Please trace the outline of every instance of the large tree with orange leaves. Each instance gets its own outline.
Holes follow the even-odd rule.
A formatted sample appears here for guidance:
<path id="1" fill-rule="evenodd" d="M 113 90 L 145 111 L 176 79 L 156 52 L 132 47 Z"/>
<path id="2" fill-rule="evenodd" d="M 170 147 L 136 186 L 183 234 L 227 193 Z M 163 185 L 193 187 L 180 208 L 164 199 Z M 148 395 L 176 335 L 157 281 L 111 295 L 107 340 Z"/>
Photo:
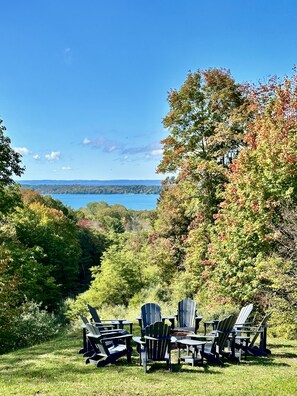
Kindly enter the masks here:
<path id="1" fill-rule="evenodd" d="M 297 74 L 290 78 L 286 77 L 281 81 L 275 78 L 271 80 L 266 84 L 250 88 L 250 100 L 253 117 L 247 125 L 247 133 L 245 137 L 246 146 L 231 165 L 228 177 L 229 182 L 224 192 L 220 210 L 216 216 L 215 232 L 209 249 L 210 253 L 210 259 L 204 269 L 205 289 L 212 288 L 212 295 L 217 295 L 219 299 L 223 297 L 238 304 L 253 300 L 264 309 L 270 305 L 274 291 L 276 278 L 281 276 L 281 260 L 277 260 L 274 252 L 282 233 L 276 231 L 280 224 L 284 221 L 281 215 L 281 208 L 289 203 L 295 207 L 297 202 Z"/>

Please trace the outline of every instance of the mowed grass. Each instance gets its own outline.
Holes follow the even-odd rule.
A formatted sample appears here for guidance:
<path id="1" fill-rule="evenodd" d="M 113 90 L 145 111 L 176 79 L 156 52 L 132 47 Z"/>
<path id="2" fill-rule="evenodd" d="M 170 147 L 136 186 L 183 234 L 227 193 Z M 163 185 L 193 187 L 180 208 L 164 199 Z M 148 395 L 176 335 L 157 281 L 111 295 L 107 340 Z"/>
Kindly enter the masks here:
<path id="1" fill-rule="evenodd" d="M 259 358 L 249 357 L 247 361 L 243 360 L 239 365 L 226 363 L 222 368 L 212 365 L 205 365 L 205 367 L 192 367 L 184 364 L 180 366 L 173 365 L 173 373 L 167 372 L 165 366 L 161 363 L 151 365 L 148 373 L 144 374 L 143 369 L 138 364 L 138 358 L 134 348 L 132 364 L 127 364 L 125 358 L 121 358 L 116 364 L 100 368 L 90 364 L 86 365 L 83 356 L 77 353 L 81 346 L 81 334 L 70 334 L 33 347 L 0 356 L 0 395 L 66 395 L 154 395 L 179 396 L 196 394 L 209 395 L 245 395 L 249 396 L 264 395 L 297 395 L 297 341 L 292 341 L 280 339 L 269 339 L 269 346 L 272 351 L 272 356 L 268 358 Z M 176 362 L 176 351 L 172 355 L 174 363 Z"/>

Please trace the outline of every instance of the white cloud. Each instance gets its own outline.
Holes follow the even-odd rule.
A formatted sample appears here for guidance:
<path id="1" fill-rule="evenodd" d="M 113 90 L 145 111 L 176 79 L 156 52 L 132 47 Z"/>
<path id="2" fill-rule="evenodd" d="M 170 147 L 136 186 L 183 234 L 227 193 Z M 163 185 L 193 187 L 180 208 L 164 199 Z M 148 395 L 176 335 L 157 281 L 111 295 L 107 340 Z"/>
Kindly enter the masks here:
<path id="1" fill-rule="evenodd" d="M 35 154 L 34 156 L 33 154 L 33 158 L 36 160 L 39 160 L 41 158 L 39 154 Z"/>
<path id="2" fill-rule="evenodd" d="M 60 169 L 65 170 L 70 170 L 73 169 L 69 166 L 64 166 Z"/>
<path id="3" fill-rule="evenodd" d="M 162 149 L 156 149 L 154 150 L 153 150 L 149 153 L 153 156 L 157 156 L 162 155 L 163 151 Z"/>
<path id="4" fill-rule="evenodd" d="M 15 151 L 20 154 L 23 155 L 28 155 L 30 151 L 29 150 L 28 148 L 24 147 L 15 147 L 14 150 Z"/>
<path id="5" fill-rule="evenodd" d="M 45 157 L 46 159 L 51 161 L 52 160 L 58 160 L 60 159 L 60 155 L 61 153 L 57 151 L 53 151 L 50 153 L 45 155 Z"/>
<path id="6" fill-rule="evenodd" d="M 91 143 L 91 140 L 87 138 L 84 138 L 83 143 L 85 145 L 87 145 Z"/>

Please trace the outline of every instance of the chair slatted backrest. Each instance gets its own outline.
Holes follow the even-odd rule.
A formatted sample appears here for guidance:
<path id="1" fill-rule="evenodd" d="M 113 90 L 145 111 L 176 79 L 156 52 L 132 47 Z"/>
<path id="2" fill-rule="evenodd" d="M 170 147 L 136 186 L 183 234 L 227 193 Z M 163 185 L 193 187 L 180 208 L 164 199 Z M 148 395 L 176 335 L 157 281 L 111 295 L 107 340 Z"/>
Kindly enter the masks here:
<path id="1" fill-rule="evenodd" d="M 88 304 L 87 303 L 87 307 L 90 313 L 93 320 L 96 324 L 96 326 L 102 329 L 104 329 L 104 326 L 103 326 L 99 315 L 96 309 L 90 305 Z"/>
<path id="2" fill-rule="evenodd" d="M 85 325 L 88 331 L 88 337 L 95 351 L 105 356 L 109 356 L 110 354 L 105 342 L 103 339 L 98 338 L 101 334 L 99 328 L 89 323 L 86 323 Z"/>
<path id="3" fill-rule="evenodd" d="M 80 311 L 79 314 L 79 315 L 84 325 L 88 324 L 89 322 L 87 318 L 86 319 L 86 315 L 85 317 Z"/>
<path id="4" fill-rule="evenodd" d="M 249 305 L 242 307 L 242 308 L 237 318 L 234 326 L 235 328 L 239 326 L 241 326 L 245 324 L 253 309 L 253 304 L 249 304 Z"/>
<path id="5" fill-rule="evenodd" d="M 196 302 L 189 298 L 184 299 L 178 303 L 178 318 L 179 326 L 182 327 L 194 327 L 195 323 L 196 309 Z"/>
<path id="6" fill-rule="evenodd" d="M 145 335 L 147 356 L 149 360 L 150 359 L 156 361 L 160 361 L 164 360 L 167 353 L 170 347 L 171 338 L 170 333 L 171 327 L 163 322 L 161 320 L 150 325 L 145 328 Z M 155 339 L 146 338 L 146 336 L 154 338 Z"/>
<path id="7" fill-rule="evenodd" d="M 233 330 L 236 319 L 235 315 L 231 315 L 218 322 L 217 328 L 216 331 L 217 337 L 214 343 L 213 348 L 215 349 L 218 347 L 219 350 L 223 350 L 224 347 L 228 339 L 230 334 Z M 219 352 L 214 350 L 213 352 Z"/>
<path id="8" fill-rule="evenodd" d="M 162 321 L 161 313 L 161 309 L 159 305 L 154 303 L 146 303 L 148 304 L 144 304 L 141 308 L 142 326 L 144 328 L 145 328 L 153 323 Z"/>
<path id="9" fill-rule="evenodd" d="M 261 333 L 263 333 L 264 330 L 267 325 L 269 319 L 272 313 L 271 312 L 267 314 L 266 314 L 255 330 L 254 333 L 255 333 L 254 336 L 251 341 L 250 344 L 252 346 L 254 345 L 257 339 Z"/>

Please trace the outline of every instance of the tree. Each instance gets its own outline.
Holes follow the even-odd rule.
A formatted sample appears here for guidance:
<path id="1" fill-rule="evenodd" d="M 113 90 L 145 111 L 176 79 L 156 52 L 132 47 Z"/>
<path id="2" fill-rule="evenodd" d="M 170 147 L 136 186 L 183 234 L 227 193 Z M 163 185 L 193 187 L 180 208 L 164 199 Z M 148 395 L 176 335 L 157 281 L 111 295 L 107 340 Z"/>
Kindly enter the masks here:
<path id="1" fill-rule="evenodd" d="M 44 203 L 35 201 L 28 204 L 24 202 L 24 207 L 15 212 L 11 217 L 16 229 L 16 234 L 19 241 L 27 248 L 34 248 L 39 247 L 44 254 L 41 260 L 43 264 L 51 269 L 51 274 L 59 286 L 63 296 L 71 295 L 75 294 L 77 290 L 78 272 L 78 264 L 81 251 L 79 246 L 78 231 L 76 224 L 70 219 L 66 217 L 62 211 L 46 206 Z"/>
<path id="2" fill-rule="evenodd" d="M 13 175 L 21 176 L 24 170 L 24 168 L 20 166 L 21 161 L 21 157 L 19 153 L 15 152 L 10 146 L 11 141 L 8 137 L 4 136 L 4 132 L 6 129 L 3 124 L 3 120 L 0 119 L 0 188 L 14 183 L 13 179 Z"/>
<path id="3" fill-rule="evenodd" d="M 216 226 L 209 249 L 210 259 L 204 270 L 205 284 L 204 293 L 211 289 L 213 294 L 222 299 L 227 298 L 238 305 L 248 301 L 253 301 L 263 309 L 267 309 L 270 303 L 269 293 L 265 293 L 268 275 L 273 284 L 278 276 L 276 271 L 268 271 L 265 263 L 270 259 L 279 238 L 279 233 L 275 232 L 275 227 L 281 222 L 280 208 L 290 201 L 295 207 L 297 194 L 297 155 L 297 75 L 291 78 L 286 77 L 283 81 L 272 79 L 267 84 L 250 88 L 250 99 L 253 112 L 253 117 L 247 125 L 247 133 L 245 139 L 247 146 L 241 151 L 236 160 L 232 163 L 228 177 L 229 181 L 224 192 L 221 208 L 216 217 Z"/>
<path id="4" fill-rule="evenodd" d="M 17 188 L 7 188 L 13 184 L 14 184 L 13 175 L 19 176 L 23 173 L 24 169 L 21 165 L 21 156 L 11 148 L 10 144 L 11 142 L 9 138 L 3 134 L 6 130 L 2 120 L 0 118 L 0 215 L 9 212 L 15 205 L 20 203 L 19 196 Z"/>
<path id="5" fill-rule="evenodd" d="M 175 177 L 168 179 L 164 186 L 158 206 L 155 228 L 160 237 L 168 237 L 174 244 L 176 251 L 177 267 L 189 273 L 185 284 L 192 285 L 191 289 L 193 293 L 199 286 L 203 263 L 207 257 L 207 249 L 210 239 L 210 227 L 214 222 L 214 216 L 218 210 L 222 191 L 227 180 L 227 167 L 243 146 L 243 137 L 247 120 L 249 116 L 248 102 L 244 87 L 236 83 L 228 71 L 220 69 L 210 69 L 188 74 L 187 79 L 179 90 L 170 90 L 168 97 L 170 110 L 163 120 L 164 125 L 169 131 L 169 136 L 163 140 L 163 158 L 158 168 L 159 172 L 174 172 Z"/>
<path id="6" fill-rule="evenodd" d="M 136 234 L 126 234 L 114 234 L 114 238 L 113 243 L 103 254 L 102 262 L 100 267 L 94 267 L 92 272 L 94 277 L 89 290 L 79 296 L 78 301 L 85 300 L 92 304 L 99 306 L 104 304 L 113 305 L 122 304 L 127 306 L 131 298 L 142 289 L 144 285 L 143 272 L 145 270 L 143 250 L 143 244 L 139 242 L 139 236 Z"/>

